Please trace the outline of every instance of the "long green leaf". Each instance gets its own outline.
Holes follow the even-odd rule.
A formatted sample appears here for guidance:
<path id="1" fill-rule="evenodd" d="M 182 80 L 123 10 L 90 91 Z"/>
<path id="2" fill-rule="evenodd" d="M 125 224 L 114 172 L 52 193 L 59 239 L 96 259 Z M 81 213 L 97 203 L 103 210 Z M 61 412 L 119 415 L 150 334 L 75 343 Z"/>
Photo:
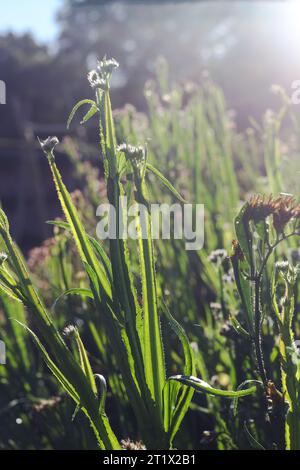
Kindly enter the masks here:
<path id="1" fill-rule="evenodd" d="M 55 163 L 53 153 L 48 151 L 47 155 L 60 202 L 66 218 L 70 226 L 71 230 L 73 236 L 79 252 L 82 259 L 90 265 L 98 275 L 101 286 L 106 295 L 110 298 L 111 296 L 111 287 L 104 268 L 98 261 L 89 241 L 88 236 L 79 217 L 78 213 L 73 203 L 70 195 L 63 182 L 59 171 Z"/>
<path id="2" fill-rule="evenodd" d="M 36 334 L 26 325 L 15 319 L 16 322 L 29 332 L 41 353 L 46 364 L 62 386 L 68 393 L 74 401 L 78 404 L 80 403 L 80 399 L 78 395 L 73 387 L 64 375 L 52 360 Z"/>
<path id="3" fill-rule="evenodd" d="M 94 296 L 92 291 L 90 290 L 92 289 L 82 288 L 71 288 L 65 291 L 61 294 L 59 296 L 55 301 L 52 306 L 52 310 L 55 310 L 57 306 L 57 305 L 63 297 L 71 295 L 77 295 L 83 297 L 87 297 L 93 299 L 94 299 Z"/>
<path id="4" fill-rule="evenodd" d="M 87 353 L 84 346 L 78 331 L 76 328 L 75 333 L 75 337 L 77 344 L 80 356 L 81 365 L 84 372 L 86 376 L 91 388 L 95 394 L 96 396 L 97 392 L 97 389 L 94 377 Z"/>
<path id="5" fill-rule="evenodd" d="M 242 304 L 243 309 L 245 313 L 248 331 L 252 338 L 254 334 L 254 314 L 252 298 L 251 285 L 249 281 L 245 277 L 244 271 L 247 266 L 246 260 L 242 261 L 236 256 L 232 256 L 231 259 L 236 284 Z"/>
<path id="6" fill-rule="evenodd" d="M 166 382 L 168 383 L 165 385 L 164 398 L 167 394 L 167 403 L 168 409 L 164 409 L 165 415 L 165 426 L 171 429 L 167 429 L 170 434 L 170 441 L 172 442 L 188 409 L 194 393 L 194 388 L 184 387 L 178 400 L 179 387 L 174 387 L 178 382 L 174 380 Z M 163 302 L 163 310 L 172 329 L 180 339 L 183 348 L 185 360 L 184 374 L 187 376 L 193 376 L 196 372 L 196 367 L 193 350 L 192 349 L 187 336 L 183 328 L 172 316 L 167 306 Z M 173 391 L 172 388 L 176 388 Z"/>
<path id="7" fill-rule="evenodd" d="M 143 306 L 143 336 L 144 344 L 143 349 L 145 369 L 147 382 L 155 400 L 162 412 L 163 389 L 165 384 L 165 365 L 162 338 L 159 315 L 157 305 L 157 292 L 156 277 L 154 263 L 153 245 L 151 237 L 151 222 L 150 215 L 147 210 L 145 214 L 147 227 L 147 238 L 139 238 L 140 265 L 142 284 Z"/>
<path id="8" fill-rule="evenodd" d="M 245 219 L 245 214 L 249 207 L 249 203 L 247 201 L 242 207 L 238 215 L 235 219 L 235 229 L 237 238 L 244 255 L 250 267 L 253 265 L 252 245 L 252 241 L 249 229 L 248 223 Z"/>
<path id="9" fill-rule="evenodd" d="M 244 431 L 247 438 L 252 448 L 256 449 L 257 450 L 266 450 L 253 436 L 250 432 L 245 421 L 244 426 Z"/>
<path id="10" fill-rule="evenodd" d="M 205 393 L 211 395 L 229 398 L 241 397 L 253 394 L 257 391 L 256 385 L 245 390 L 233 391 L 222 390 L 213 388 L 206 382 L 196 377 L 189 376 L 177 375 L 178 376 L 173 376 L 168 379 L 170 380 L 174 380 L 178 381 L 183 384 L 194 388 L 196 391 Z"/>
<path id="11" fill-rule="evenodd" d="M 149 163 L 147 162 L 146 166 L 147 170 L 148 170 L 157 177 L 159 178 L 162 183 L 173 195 L 178 200 L 183 203 L 187 203 L 187 202 L 180 194 L 175 188 L 172 184 L 159 170 Z"/>

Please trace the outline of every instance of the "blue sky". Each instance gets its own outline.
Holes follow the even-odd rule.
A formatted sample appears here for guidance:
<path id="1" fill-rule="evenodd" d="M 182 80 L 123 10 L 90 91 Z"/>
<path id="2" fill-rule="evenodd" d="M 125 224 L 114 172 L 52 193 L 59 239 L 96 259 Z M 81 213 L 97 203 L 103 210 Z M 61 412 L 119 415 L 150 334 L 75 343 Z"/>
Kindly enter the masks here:
<path id="1" fill-rule="evenodd" d="M 27 31 L 31 31 L 36 39 L 45 42 L 55 39 L 58 30 L 55 21 L 55 13 L 62 4 L 62 0 L 5 0 L 1 2 L 0 34 L 10 31 L 19 33 Z"/>
<path id="2" fill-rule="evenodd" d="M 63 4 L 64 0 L 1 0 L 0 11 L 0 35 L 9 31 L 20 33 L 30 31 L 37 40 L 45 43 L 55 40 L 58 30 L 58 26 L 55 20 L 55 15 L 58 10 Z M 296 30 L 299 31 L 300 0 L 290 0 L 289 4 L 278 2 L 268 3 L 274 8 L 273 12 L 285 30 L 287 34 Z M 263 6 L 266 2 L 262 2 L 261 11 L 267 14 Z M 270 14 L 270 8 L 268 8 L 268 14 Z M 252 7 L 256 6 L 253 3 Z M 239 2 L 243 4 L 242 0 Z"/>

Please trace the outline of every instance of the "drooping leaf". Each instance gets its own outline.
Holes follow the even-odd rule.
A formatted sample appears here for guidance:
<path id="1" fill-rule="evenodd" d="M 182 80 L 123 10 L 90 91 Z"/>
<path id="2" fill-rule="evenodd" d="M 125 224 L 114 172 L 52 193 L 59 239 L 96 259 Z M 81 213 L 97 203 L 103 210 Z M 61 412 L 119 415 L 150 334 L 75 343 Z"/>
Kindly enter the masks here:
<path id="1" fill-rule="evenodd" d="M 92 299 L 94 298 L 93 293 L 91 290 L 92 289 L 82 288 L 71 288 L 65 291 L 61 294 L 59 296 L 55 301 L 53 304 L 52 309 L 53 310 L 55 310 L 59 302 L 63 297 L 71 295 L 77 295 L 83 297 L 87 297 Z"/>
<path id="2" fill-rule="evenodd" d="M 76 113 L 80 107 L 86 104 L 90 104 L 91 106 L 91 108 L 89 112 L 93 109 L 96 108 L 96 109 L 95 113 L 97 110 L 97 106 L 94 100 L 86 99 L 82 100 L 81 100 L 77 103 L 76 103 L 71 112 L 68 118 L 67 123 L 67 127 L 68 129 Z M 86 113 L 85 118 L 87 115 Z"/>
<path id="3" fill-rule="evenodd" d="M 259 381 L 255 380 L 247 380 L 243 382 L 238 386 L 237 391 L 244 389 L 244 387 L 250 384 L 254 383 L 258 385 L 263 386 L 263 383 Z M 233 401 L 231 405 L 231 409 L 233 413 L 233 416 L 236 416 L 237 412 L 238 404 L 239 397 L 234 397 Z"/>
<path id="4" fill-rule="evenodd" d="M 168 379 L 171 380 L 176 380 L 188 386 L 193 387 L 196 391 L 206 393 L 210 395 L 218 396 L 227 398 L 231 398 L 247 396 L 255 393 L 257 388 L 254 386 L 249 388 L 245 390 L 234 391 L 222 390 L 211 387 L 208 383 L 196 377 L 189 376 L 177 375 L 178 376 L 173 376 Z"/>
<path id="5" fill-rule="evenodd" d="M 157 177 L 158 177 L 164 186 L 172 193 L 174 197 L 180 201 L 181 203 L 185 203 L 187 202 L 174 187 L 172 184 L 159 170 L 149 163 L 146 164 L 146 169 L 148 170 Z"/>
<path id="6" fill-rule="evenodd" d="M 101 414 L 105 414 L 105 406 L 107 391 L 107 384 L 104 376 L 100 374 L 95 374 L 94 377 L 95 377 L 95 381 L 97 388 L 98 395 L 99 401 L 99 411 Z"/>
<path id="7" fill-rule="evenodd" d="M 81 124 L 83 124 L 93 117 L 98 111 L 98 109 L 96 105 L 92 105 L 90 108 L 90 109 L 84 116 L 80 123 Z"/>
<path id="8" fill-rule="evenodd" d="M 246 437 L 253 449 L 260 450 L 266 450 L 253 436 L 250 432 L 245 422 L 244 424 L 244 430 Z"/>

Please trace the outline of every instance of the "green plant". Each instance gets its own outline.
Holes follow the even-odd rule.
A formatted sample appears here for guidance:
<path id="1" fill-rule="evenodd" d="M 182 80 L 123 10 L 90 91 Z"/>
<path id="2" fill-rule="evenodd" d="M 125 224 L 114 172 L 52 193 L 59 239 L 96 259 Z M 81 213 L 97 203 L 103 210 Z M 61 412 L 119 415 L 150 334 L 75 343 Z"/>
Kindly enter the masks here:
<path id="1" fill-rule="evenodd" d="M 295 295 L 294 291 L 298 269 L 292 266 L 287 262 L 276 262 L 272 285 L 272 293 L 274 304 L 274 310 L 276 314 L 278 323 L 280 338 L 279 348 L 281 358 L 282 380 L 282 400 L 285 400 L 287 405 L 285 431 L 286 449 L 291 450 L 300 450 L 300 440 L 299 427 L 300 419 L 299 396 L 300 387 L 299 368 L 299 360 L 297 348 L 295 344 L 293 328 L 294 306 L 294 299 Z M 284 282 L 284 289 L 283 296 L 277 301 L 276 295 L 280 284 L 279 277 Z"/>
<path id="2" fill-rule="evenodd" d="M 138 238 L 139 267 L 142 289 L 142 304 L 138 300 L 138 294 L 132 274 L 130 254 L 126 241 L 119 233 L 119 218 L 116 228 L 116 237 L 109 238 L 109 257 L 100 243 L 87 234 L 70 195 L 63 182 L 55 161 L 54 150 L 59 141 L 53 136 L 40 143 L 48 160 L 66 222 L 53 222 L 59 227 L 71 232 L 90 284 L 90 288 L 75 288 L 66 290 L 65 295 L 76 294 L 92 298 L 96 307 L 92 315 L 100 317 L 107 342 L 113 352 L 112 366 L 118 368 L 122 376 L 129 401 L 133 406 L 141 436 L 148 448 L 170 448 L 191 402 L 193 390 L 230 398 L 238 398 L 255 392 L 255 386 L 239 391 L 218 390 L 202 380 L 196 378 L 196 361 L 185 331 L 173 317 L 164 303 L 157 284 L 151 228 L 150 202 L 145 177 L 147 171 L 155 175 L 170 190 L 172 195 L 184 201 L 168 180 L 154 167 L 147 162 L 147 147 L 124 144 L 117 146 L 109 92 L 110 76 L 117 64 L 114 60 L 102 59 L 97 70 L 90 73 L 88 77 L 97 99 L 79 101 L 72 111 L 68 122 L 69 126 L 78 108 L 86 104 L 90 105 L 90 109 L 83 119 L 83 123 L 96 114 L 99 118 L 100 148 L 104 166 L 108 200 L 123 219 L 125 210 L 120 203 L 120 196 L 125 194 L 144 204 L 147 211 L 143 214 L 139 213 L 136 220 L 138 230 L 141 231 L 142 219 L 146 221 L 147 238 Z M 22 256 L 10 237 L 8 222 L 5 215 L 1 210 L 1 233 L 7 252 L 7 258 L 3 257 L 1 269 L 1 286 L 4 293 L 21 302 L 33 313 L 37 332 L 29 330 L 50 369 L 78 406 L 88 415 L 101 449 L 119 449 L 120 445 L 108 422 L 105 412 L 106 383 L 103 377 L 93 373 L 88 356 L 77 328 L 67 326 L 66 333 L 75 339 L 79 351 L 74 356 L 58 331 L 32 283 Z M 167 377 L 165 357 L 164 346 L 159 308 L 170 326 L 182 343 L 185 358 L 184 375 Z M 97 381 L 100 385 L 98 392 Z"/>
<path id="3" fill-rule="evenodd" d="M 0 274 L 1 289 L 13 299 L 21 301 L 32 313 L 40 336 L 53 357 L 50 356 L 37 335 L 27 327 L 40 350 L 49 368 L 76 403 L 87 415 L 91 422 L 101 448 L 115 449 L 120 447 L 110 427 L 104 412 L 99 406 L 95 381 L 83 344 L 78 333 L 75 335 L 81 358 L 81 364 L 77 363 L 67 347 L 63 339 L 55 327 L 44 305 L 32 283 L 24 261 L 17 247 L 10 236 L 8 220 L 1 209 L 0 216 L 0 232 L 7 251 L 7 256 L 2 254 Z"/>
<path id="4" fill-rule="evenodd" d="M 246 319 L 247 333 L 254 347 L 259 375 L 266 395 L 271 405 L 269 412 L 271 421 L 278 410 L 282 417 L 286 422 L 286 449 L 299 449 L 299 408 L 298 404 L 299 382 L 299 375 L 298 368 L 295 358 L 296 352 L 293 338 L 292 323 L 294 312 L 294 290 L 298 268 L 292 266 L 286 261 L 276 263 L 271 287 L 268 273 L 268 261 L 282 243 L 300 235 L 299 216 L 299 207 L 292 196 L 282 195 L 276 198 L 260 196 L 251 197 L 250 202 L 244 205 L 235 221 L 237 240 L 233 244 L 233 254 L 231 258 L 237 286 L 243 306 Z M 282 393 L 278 391 L 273 382 L 272 375 L 266 370 L 262 340 L 262 328 L 264 317 L 271 315 L 272 300 L 276 317 L 280 338 L 279 345 L 282 374 Z M 280 287 L 280 276 L 284 284 L 284 292 Z M 279 302 L 277 296 L 278 291 L 281 295 Z M 286 411 L 285 400 L 288 408 Z M 269 293 L 271 288 L 271 297 Z"/>
<path id="5" fill-rule="evenodd" d="M 98 125 L 99 144 L 87 143 L 68 137 L 57 147 L 71 159 L 74 181 L 83 189 L 70 194 L 64 184 L 57 164 L 56 137 L 40 142 L 47 157 L 65 219 L 53 221 L 53 237 L 29 253 L 27 265 L 11 236 L 5 214 L 1 210 L 0 333 L 7 346 L 7 364 L 0 367 L 0 448 L 96 448 L 139 448 L 230 449 L 299 448 L 299 381 L 298 358 L 294 339 L 299 337 L 300 290 L 297 265 L 299 261 L 298 238 L 299 206 L 292 197 L 248 197 L 249 193 L 289 191 L 298 195 L 297 182 L 299 143 L 297 139 L 298 125 L 285 99 L 278 113 L 265 115 L 262 126 L 251 120 L 253 128 L 238 134 L 221 90 L 206 77 L 201 85 L 169 85 L 166 63 L 159 62 L 156 81 L 146 85 L 147 115 L 138 112 L 130 105 L 112 115 L 110 100 L 110 76 L 117 63 L 105 58 L 89 77 L 96 99 L 79 101 L 69 116 L 68 126 L 83 105 L 89 108 L 81 123 L 93 118 Z M 95 213 L 99 202 L 109 202 L 125 218 L 125 207 L 120 203 L 119 196 L 127 196 L 128 203 L 143 204 L 145 212 L 136 212 L 136 233 L 151 232 L 151 202 L 199 202 L 205 204 L 205 247 L 198 252 L 185 251 L 181 240 L 157 240 L 154 244 L 150 237 L 126 240 L 119 236 L 100 242 L 91 236 L 95 228 Z M 248 199 L 235 220 L 236 239 L 231 257 L 226 252 L 234 235 L 233 219 L 242 200 Z M 78 410 L 83 408 L 96 434 L 96 441 L 84 415 Z M 31 439 L 33 426 L 40 430 Z"/>

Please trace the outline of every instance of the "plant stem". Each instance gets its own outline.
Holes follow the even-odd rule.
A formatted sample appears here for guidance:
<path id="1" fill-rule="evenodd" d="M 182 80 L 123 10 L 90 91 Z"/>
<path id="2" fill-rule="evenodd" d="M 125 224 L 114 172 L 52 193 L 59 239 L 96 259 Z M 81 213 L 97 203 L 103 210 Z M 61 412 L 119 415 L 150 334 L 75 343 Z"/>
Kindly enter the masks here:
<path id="1" fill-rule="evenodd" d="M 260 376 L 266 388 L 268 380 L 264 362 L 262 347 L 261 330 L 261 305 L 260 298 L 261 286 L 263 274 L 267 264 L 267 262 L 274 250 L 281 242 L 293 236 L 300 236 L 300 233 L 294 231 L 287 235 L 283 235 L 283 237 L 279 239 L 272 245 L 270 245 L 267 253 L 263 261 L 259 271 L 254 277 L 254 287 L 255 291 L 254 295 L 255 297 L 254 301 L 255 319 L 255 333 L 254 342 L 259 372 Z"/>
<path id="2" fill-rule="evenodd" d="M 261 330 L 261 317 L 260 302 L 261 280 L 261 276 L 257 275 L 254 282 L 255 294 L 255 307 L 254 305 L 255 311 L 255 330 L 254 341 L 257 361 L 258 365 L 258 369 L 262 380 L 265 387 L 266 387 L 268 381 L 264 363 L 263 353 L 262 349 Z"/>

